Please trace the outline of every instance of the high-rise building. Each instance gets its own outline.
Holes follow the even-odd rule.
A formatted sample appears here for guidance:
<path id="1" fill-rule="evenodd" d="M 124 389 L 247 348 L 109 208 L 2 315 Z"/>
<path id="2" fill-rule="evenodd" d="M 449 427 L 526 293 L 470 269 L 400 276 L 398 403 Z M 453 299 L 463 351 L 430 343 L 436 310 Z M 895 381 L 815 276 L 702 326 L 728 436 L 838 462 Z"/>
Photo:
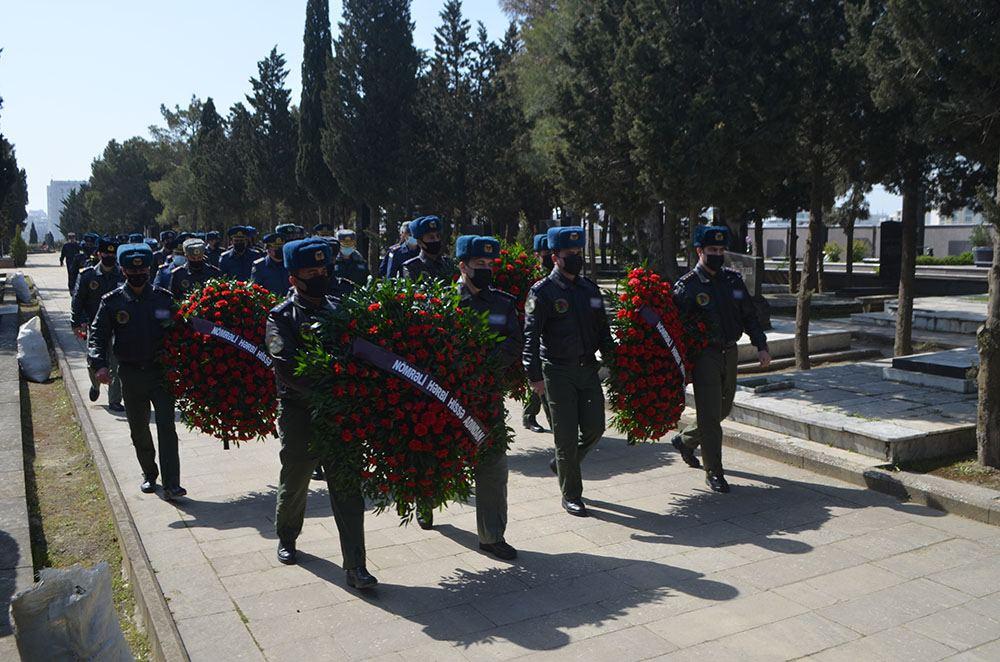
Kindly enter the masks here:
<path id="1" fill-rule="evenodd" d="M 59 219 L 63 206 L 63 201 L 68 194 L 73 190 L 79 188 L 86 181 L 66 180 L 50 180 L 47 190 L 47 213 L 50 229 L 57 240 L 61 239 L 62 235 L 58 227 Z"/>

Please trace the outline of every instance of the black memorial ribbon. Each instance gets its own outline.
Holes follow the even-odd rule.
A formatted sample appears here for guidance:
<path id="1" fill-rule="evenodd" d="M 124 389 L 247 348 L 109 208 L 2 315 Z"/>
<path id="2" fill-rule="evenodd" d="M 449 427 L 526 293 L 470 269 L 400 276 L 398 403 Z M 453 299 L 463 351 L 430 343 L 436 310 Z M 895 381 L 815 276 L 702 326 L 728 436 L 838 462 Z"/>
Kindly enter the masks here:
<path id="1" fill-rule="evenodd" d="M 197 332 L 217 338 L 249 354 L 261 362 L 265 367 L 270 368 L 273 364 L 273 360 L 266 350 L 262 349 L 254 343 L 222 327 L 200 318 L 190 318 L 188 321 Z"/>
<path id="2" fill-rule="evenodd" d="M 392 352 L 363 339 L 355 338 L 351 344 L 351 354 L 368 362 L 377 368 L 400 378 L 436 400 L 444 404 L 446 409 L 458 420 L 477 446 L 481 445 L 487 436 L 486 428 L 450 393 L 436 382 L 429 373 L 419 369 Z"/>
<path id="3" fill-rule="evenodd" d="M 661 337 L 673 356 L 682 376 L 682 381 L 686 383 L 686 373 L 683 359 L 675 342 L 667 330 L 662 319 L 656 311 L 647 306 L 643 305 L 638 310 L 640 317 L 656 331 Z"/>

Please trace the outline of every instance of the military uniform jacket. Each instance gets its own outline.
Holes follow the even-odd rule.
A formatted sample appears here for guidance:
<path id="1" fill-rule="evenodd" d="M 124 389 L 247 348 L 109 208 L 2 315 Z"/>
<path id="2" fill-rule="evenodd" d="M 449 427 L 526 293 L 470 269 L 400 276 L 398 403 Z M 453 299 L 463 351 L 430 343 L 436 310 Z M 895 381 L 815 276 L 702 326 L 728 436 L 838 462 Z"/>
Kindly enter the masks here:
<path id="1" fill-rule="evenodd" d="M 367 263 L 356 250 L 346 258 L 341 254 L 337 255 L 334 265 L 334 272 L 338 277 L 346 279 L 357 285 L 363 285 L 367 282 L 369 275 L 369 268 Z"/>
<path id="2" fill-rule="evenodd" d="M 601 350 L 604 358 L 609 357 L 614 347 L 602 294 L 594 281 L 582 276 L 569 281 L 556 267 L 549 275 L 532 286 L 525 307 L 526 314 L 522 360 L 531 382 L 543 381 L 542 361 L 560 365 L 584 365 L 595 362 L 594 352 Z"/>
<path id="3" fill-rule="evenodd" d="M 219 268 L 225 276 L 243 281 L 249 281 L 251 274 L 254 262 L 265 255 L 255 249 L 249 247 L 241 254 L 237 254 L 234 249 L 230 249 L 222 253 L 219 259 Z"/>
<path id="4" fill-rule="evenodd" d="M 170 291 L 147 284 L 138 295 L 126 283 L 102 297 L 88 341 L 88 363 L 95 370 L 107 367 L 111 350 L 121 364 L 151 365 L 157 362 L 162 354 L 164 337 L 167 329 L 171 324 L 176 305 Z"/>
<path id="5" fill-rule="evenodd" d="M 70 270 L 78 273 L 89 267 L 94 265 L 99 260 L 96 256 L 96 251 L 90 250 L 83 248 L 67 263 Z"/>
<path id="6" fill-rule="evenodd" d="M 218 267 L 221 255 L 223 251 L 220 247 L 215 247 L 207 246 L 205 250 L 205 261 L 213 266 Z"/>
<path id="7" fill-rule="evenodd" d="M 176 268 L 173 263 L 176 254 L 170 253 L 164 260 L 163 264 L 158 269 L 153 280 L 153 284 L 157 287 L 168 289 L 170 288 L 170 279 L 172 271 Z"/>
<path id="8" fill-rule="evenodd" d="M 260 285 L 275 295 L 280 297 L 289 290 L 289 274 L 283 263 L 275 261 L 270 256 L 266 256 L 253 263 L 250 279 L 253 283 Z"/>
<path id="9" fill-rule="evenodd" d="M 168 257 L 172 255 L 172 251 L 170 251 L 165 248 L 162 248 L 158 250 L 153 252 L 153 268 L 158 269 L 167 261 Z"/>
<path id="10" fill-rule="evenodd" d="M 523 343 L 521 325 L 516 304 L 516 298 L 508 293 L 492 288 L 481 290 L 474 295 L 463 283 L 459 288 L 460 296 L 459 307 L 468 308 L 480 313 L 487 313 L 487 320 L 491 330 L 499 334 L 502 339 L 495 350 L 502 360 L 505 368 L 517 362 Z"/>
<path id="11" fill-rule="evenodd" d="M 766 337 L 757 316 L 751 297 L 739 272 L 725 267 L 713 277 L 700 264 L 678 279 L 673 287 L 673 298 L 681 313 L 699 315 L 708 325 L 709 346 L 724 347 L 737 343 L 745 331 L 754 346 L 761 350 L 767 350 Z"/>
<path id="12" fill-rule="evenodd" d="M 81 249 L 79 242 L 68 242 L 63 244 L 60 255 L 60 265 L 64 265 L 68 268 L 72 268 L 75 257 L 80 253 Z"/>
<path id="13" fill-rule="evenodd" d="M 219 269 L 209 264 L 205 263 L 200 271 L 191 270 L 189 262 L 185 265 L 171 269 L 169 288 L 175 299 L 181 299 L 194 290 L 205 284 L 208 280 L 221 278 L 222 274 Z"/>
<path id="14" fill-rule="evenodd" d="M 425 256 L 422 253 L 404 263 L 402 269 L 402 275 L 416 282 L 421 276 L 442 282 L 451 282 L 457 273 L 455 266 L 448 257 L 442 256 L 435 260 Z"/>
<path id="15" fill-rule="evenodd" d="M 411 249 L 404 243 L 391 246 L 386 255 L 382 260 L 379 267 L 379 274 L 383 277 L 395 277 L 401 273 L 404 263 L 418 255 L 419 249 Z"/>
<path id="16" fill-rule="evenodd" d="M 72 299 L 71 307 L 72 311 L 71 320 L 71 327 L 91 324 L 95 317 L 100 303 L 103 296 L 120 286 L 125 280 L 120 268 L 114 267 L 105 272 L 99 264 L 83 270 L 78 277 Z"/>
<path id="17" fill-rule="evenodd" d="M 266 327 L 265 342 L 268 351 L 273 358 L 278 397 L 284 399 L 301 400 L 311 387 L 310 379 L 295 374 L 296 356 L 303 343 L 303 331 L 308 330 L 310 325 L 321 320 L 336 309 L 338 302 L 334 297 L 327 297 L 323 305 L 314 305 L 305 301 L 297 291 L 293 290 L 284 301 L 269 311 Z"/>

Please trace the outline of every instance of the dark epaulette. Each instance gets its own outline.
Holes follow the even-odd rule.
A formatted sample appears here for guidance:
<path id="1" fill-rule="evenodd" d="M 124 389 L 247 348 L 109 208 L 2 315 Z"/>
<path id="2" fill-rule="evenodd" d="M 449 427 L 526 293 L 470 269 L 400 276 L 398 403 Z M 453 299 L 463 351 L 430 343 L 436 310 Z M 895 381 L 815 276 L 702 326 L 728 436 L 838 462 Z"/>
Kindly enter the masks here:
<path id="1" fill-rule="evenodd" d="M 171 266 L 170 271 L 171 275 L 176 272 L 186 267 L 186 263 L 185 265 L 175 266 L 177 267 Z"/>
<path id="2" fill-rule="evenodd" d="M 277 315 L 282 315 L 287 308 L 293 305 L 291 297 L 286 297 L 286 298 L 273 307 L 270 311 L 270 314 Z"/>
<path id="3" fill-rule="evenodd" d="M 252 266 L 256 266 L 263 263 L 265 259 L 269 256 L 265 256 L 253 261 Z"/>
<path id="4" fill-rule="evenodd" d="M 128 284 L 124 283 L 114 289 L 102 295 L 101 300 L 103 301 L 107 300 L 114 295 L 121 293 L 123 287 L 124 287 Z"/>
<path id="5" fill-rule="evenodd" d="M 157 286 L 153 285 L 153 293 L 160 293 L 172 299 L 173 299 L 173 295 L 171 291 L 167 289 Z"/>

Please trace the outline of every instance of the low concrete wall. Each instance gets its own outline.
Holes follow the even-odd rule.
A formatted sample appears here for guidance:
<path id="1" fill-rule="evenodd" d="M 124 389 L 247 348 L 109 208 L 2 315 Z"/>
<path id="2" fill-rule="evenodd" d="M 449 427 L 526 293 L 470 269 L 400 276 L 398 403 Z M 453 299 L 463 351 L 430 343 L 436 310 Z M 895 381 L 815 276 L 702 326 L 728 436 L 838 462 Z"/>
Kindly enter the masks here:
<path id="1" fill-rule="evenodd" d="M 958 255 L 972 249 L 969 239 L 974 224 L 955 224 L 949 225 L 924 226 L 924 249 L 932 249 L 935 256 Z M 764 227 L 764 246 L 766 258 L 787 257 L 788 227 L 776 227 L 772 228 Z M 878 257 L 880 238 L 880 227 L 856 227 L 854 239 L 866 242 L 869 246 L 869 257 Z M 846 248 L 846 233 L 841 227 L 829 227 L 828 241 Z M 798 259 L 804 257 L 807 229 L 799 225 L 796 251 Z M 750 235 L 752 242 L 754 234 L 751 228 Z"/>

